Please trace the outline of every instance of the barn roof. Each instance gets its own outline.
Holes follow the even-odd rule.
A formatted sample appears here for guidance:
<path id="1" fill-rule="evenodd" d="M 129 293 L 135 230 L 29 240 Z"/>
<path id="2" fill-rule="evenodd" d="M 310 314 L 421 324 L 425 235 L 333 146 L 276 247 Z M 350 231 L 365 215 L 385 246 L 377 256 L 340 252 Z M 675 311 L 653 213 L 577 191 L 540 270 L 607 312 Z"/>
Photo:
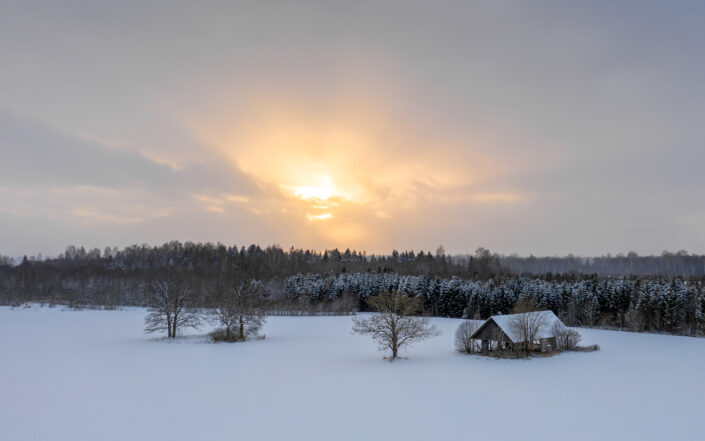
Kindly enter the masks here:
<path id="1" fill-rule="evenodd" d="M 519 331 L 513 324 L 518 315 L 527 314 L 541 320 L 541 325 L 536 334 L 535 339 L 542 339 L 555 337 L 554 326 L 557 322 L 559 327 L 566 327 L 559 318 L 550 310 L 522 313 L 517 314 L 497 315 L 492 316 L 486 320 L 484 324 L 471 336 L 474 337 L 485 327 L 493 321 L 513 343 L 518 343 L 522 341 Z"/>

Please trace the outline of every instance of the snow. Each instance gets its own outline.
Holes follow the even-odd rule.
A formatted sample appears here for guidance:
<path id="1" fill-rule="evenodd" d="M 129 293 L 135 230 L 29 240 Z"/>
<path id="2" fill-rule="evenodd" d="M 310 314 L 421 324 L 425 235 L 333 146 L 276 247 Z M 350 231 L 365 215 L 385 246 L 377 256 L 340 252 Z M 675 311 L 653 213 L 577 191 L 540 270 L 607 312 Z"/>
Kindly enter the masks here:
<path id="1" fill-rule="evenodd" d="M 192 440 L 450 440 L 457 439 L 530 440 L 669 440 L 702 440 L 701 418 L 705 384 L 705 339 L 582 329 L 584 344 L 599 343 L 602 349 L 592 353 L 566 353 L 555 357 L 526 360 L 503 360 L 458 354 L 453 349 L 453 335 L 460 319 L 432 319 L 445 334 L 412 347 L 406 360 L 386 363 L 370 339 L 351 334 L 351 317 L 271 317 L 264 329 L 267 339 L 235 344 L 209 344 L 202 337 L 204 330 L 173 342 L 142 334 L 143 311 L 64 311 L 56 309 L 0 310 L 0 440 Z"/>
<path id="2" fill-rule="evenodd" d="M 565 326 L 552 311 L 537 311 L 533 312 L 522 313 L 532 317 L 540 315 L 542 318 L 532 319 L 528 319 L 529 321 L 540 324 L 535 335 L 536 340 L 547 338 L 555 337 L 554 327 L 557 322 L 562 326 Z M 525 341 L 521 334 L 521 330 L 516 327 L 514 321 L 519 314 L 508 314 L 506 315 L 495 315 L 490 317 L 505 334 L 510 338 L 513 343 L 519 343 Z"/>

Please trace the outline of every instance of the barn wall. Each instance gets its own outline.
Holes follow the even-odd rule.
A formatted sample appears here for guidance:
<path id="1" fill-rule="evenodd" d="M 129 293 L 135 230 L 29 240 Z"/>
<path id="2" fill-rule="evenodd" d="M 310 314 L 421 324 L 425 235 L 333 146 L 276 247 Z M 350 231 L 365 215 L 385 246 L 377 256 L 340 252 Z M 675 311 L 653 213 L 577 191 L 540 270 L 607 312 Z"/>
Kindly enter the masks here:
<path id="1" fill-rule="evenodd" d="M 497 335 L 502 335 L 500 341 L 510 342 L 510 340 L 504 333 L 497 325 L 494 321 L 490 321 L 480 330 L 476 336 L 477 339 L 484 340 L 496 340 Z"/>

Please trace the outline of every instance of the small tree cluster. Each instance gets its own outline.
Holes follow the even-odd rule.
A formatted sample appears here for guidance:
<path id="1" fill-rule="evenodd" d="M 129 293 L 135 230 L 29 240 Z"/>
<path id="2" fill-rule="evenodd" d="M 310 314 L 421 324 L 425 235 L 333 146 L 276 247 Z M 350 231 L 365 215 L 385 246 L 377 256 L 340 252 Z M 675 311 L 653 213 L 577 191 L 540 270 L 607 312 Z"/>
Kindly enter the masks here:
<path id="1" fill-rule="evenodd" d="M 218 298 L 216 302 L 216 307 L 212 310 L 210 320 L 221 327 L 210 334 L 214 341 L 242 341 L 257 335 L 265 320 L 264 308 L 261 300 L 263 287 L 261 282 L 254 280 L 236 282 L 234 286 L 226 289 Z"/>
<path id="2" fill-rule="evenodd" d="M 207 312 L 205 319 L 221 327 L 210 333 L 214 341 L 242 341 L 256 335 L 265 321 L 265 314 L 262 299 L 263 285 L 258 280 L 234 282 L 231 287 L 224 289 L 215 301 L 215 308 Z M 148 313 L 145 319 L 145 333 L 166 332 L 168 338 L 175 338 L 183 328 L 198 328 L 203 321 L 201 311 L 194 307 L 195 290 L 175 273 L 168 273 L 154 283 L 148 300 Z"/>

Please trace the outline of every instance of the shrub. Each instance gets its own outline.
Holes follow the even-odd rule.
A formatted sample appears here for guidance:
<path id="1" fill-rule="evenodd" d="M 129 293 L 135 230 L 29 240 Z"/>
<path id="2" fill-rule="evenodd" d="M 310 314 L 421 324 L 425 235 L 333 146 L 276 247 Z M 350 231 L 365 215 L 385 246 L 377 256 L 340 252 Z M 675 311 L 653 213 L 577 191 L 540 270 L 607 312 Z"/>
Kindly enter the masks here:
<path id="1" fill-rule="evenodd" d="M 556 337 L 556 341 L 558 349 L 563 350 L 575 350 L 578 346 L 581 339 L 581 335 L 576 331 L 572 329 L 568 328 L 563 325 L 559 323 L 555 323 L 553 331 Z"/>
<path id="2" fill-rule="evenodd" d="M 245 341 L 242 339 L 240 339 L 238 334 L 232 333 L 228 334 L 225 329 L 221 328 L 217 329 L 208 334 L 213 342 L 230 342 Z"/>
<path id="3" fill-rule="evenodd" d="M 455 346 L 458 351 L 466 353 L 471 353 L 478 352 L 477 343 L 470 338 L 482 323 L 480 321 L 472 320 L 468 320 L 462 322 L 458 327 L 455 333 Z"/>

